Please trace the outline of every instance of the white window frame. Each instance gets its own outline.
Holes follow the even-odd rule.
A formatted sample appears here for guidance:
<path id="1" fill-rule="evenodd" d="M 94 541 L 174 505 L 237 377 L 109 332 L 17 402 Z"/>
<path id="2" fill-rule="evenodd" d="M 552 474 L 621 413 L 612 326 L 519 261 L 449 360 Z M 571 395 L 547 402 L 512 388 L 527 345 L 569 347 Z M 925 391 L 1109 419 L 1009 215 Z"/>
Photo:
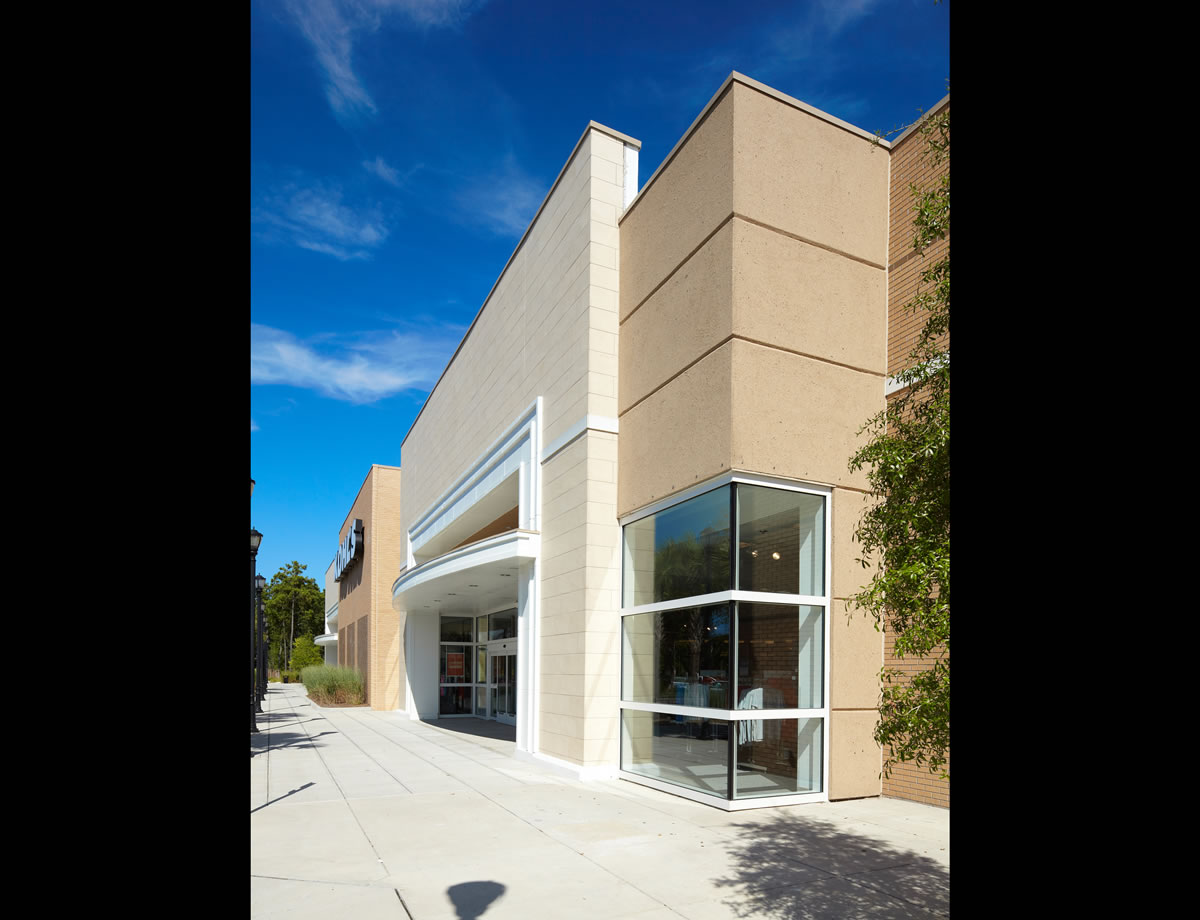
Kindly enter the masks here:
<path id="1" fill-rule="evenodd" d="M 748 591 L 737 589 L 620 608 L 620 618 L 641 614 L 737 602 L 814 606 L 823 608 L 823 644 L 822 707 L 814 709 L 754 710 L 725 710 L 668 704 L 630 702 L 623 699 L 625 658 L 623 622 L 621 629 L 621 660 L 618 702 L 619 743 L 618 748 L 618 777 L 730 811 L 779 805 L 829 801 L 830 673 L 830 617 L 832 613 L 832 486 L 741 471 L 731 471 L 649 504 L 620 518 L 621 536 L 621 568 L 620 597 L 623 605 L 625 596 L 626 558 L 625 526 L 732 483 L 819 495 L 823 497 L 824 555 L 823 596 Z M 621 709 L 730 721 L 804 719 L 822 719 L 822 791 L 753 798 L 730 799 L 700 792 L 622 769 L 624 730 Z M 730 542 L 736 540 L 737 520 L 730 520 Z"/>

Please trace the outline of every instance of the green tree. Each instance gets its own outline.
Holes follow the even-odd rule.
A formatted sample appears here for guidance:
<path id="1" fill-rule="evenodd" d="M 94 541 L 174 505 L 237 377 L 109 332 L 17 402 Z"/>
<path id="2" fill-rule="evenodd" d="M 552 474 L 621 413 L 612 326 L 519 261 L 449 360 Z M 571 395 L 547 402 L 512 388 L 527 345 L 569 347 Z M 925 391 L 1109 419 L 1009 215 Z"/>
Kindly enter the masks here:
<path id="1" fill-rule="evenodd" d="M 925 323 L 905 370 L 895 378 L 907 387 L 890 400 L 886 409 L 864 425 L 870 441 L 850 459 L 850 470 L 866 469 L 875 501 L 860 520 L 855 535 L 867 558 L 874 556 L 879 564 L 870 584 L 850 601 L 868 612 L 895 637 L 895 656 L 926 659 L 929 666 L 906 680 L 898 669 L 885 665 L 881 671 L 882 694 L 875 739 L 885 748 L 884 775 L 898 762 L 912 762 L 948 779 L 950 671 L 950 411 L 949 392 L 950 265 L 948 244 L 940 257 L 924 268 L 918 293 L 906 308 L 925 315 Z M 914 247 L 923 257 L 933 244 L 950 236 L 950 125 L 948 109 L 922 123 L 926 158 L 946 171 L 931 188 L 912 187 L 916 208 Z"/>
<path id="2" fill-rule="evenodd" d="M 271 668 L 283 669 L 288 666 L 288 658 L 296 638 L 305 637 L 310 639 L 324 633 L 324 617 L 325 609 L 324 592 L 314 579 L 303 574 L 307 566 L 294 561 L 281 567 L 264 590 L 264 604 L 270 637 L 269 660 Z"/>
<path id="3" fill-rule="evenodd" d="M 295 670 L 301 670 L 306 667 L 324 665 L 324 652 L 314 644 L 313 638 L 309 636 L 298 636 L 294 642 L 291 664 L 291 668 Z"/>

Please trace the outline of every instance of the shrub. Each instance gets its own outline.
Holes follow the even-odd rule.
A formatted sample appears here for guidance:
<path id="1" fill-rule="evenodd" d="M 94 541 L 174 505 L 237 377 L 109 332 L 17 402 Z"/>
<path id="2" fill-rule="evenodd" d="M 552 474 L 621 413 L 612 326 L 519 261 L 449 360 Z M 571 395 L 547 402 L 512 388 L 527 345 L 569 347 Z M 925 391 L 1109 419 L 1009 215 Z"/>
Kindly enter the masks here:
<path id="1" fill-rule="evenodd" d="M 301 672 L 297 670 L 283 670 L 281 673 L 283 683 L 301 683 Z"/>
<path id="2" fill-rule="evenodd" d="M 320 665 L 324 663 L 324 654 L 321 648 L 315 646 L 313 638 L 308 636 L 300 636 L 295 639 L 291 661 L 292 670 L 300 671 L 309 666 Z"/>
<path id="3" fill-rule="evenodd" d="M 354 668 L 319 665 L 303 668 L 301 678 L 311 699 L 321 704 L 361 704 L 366 701 L 361 674 Z"/>

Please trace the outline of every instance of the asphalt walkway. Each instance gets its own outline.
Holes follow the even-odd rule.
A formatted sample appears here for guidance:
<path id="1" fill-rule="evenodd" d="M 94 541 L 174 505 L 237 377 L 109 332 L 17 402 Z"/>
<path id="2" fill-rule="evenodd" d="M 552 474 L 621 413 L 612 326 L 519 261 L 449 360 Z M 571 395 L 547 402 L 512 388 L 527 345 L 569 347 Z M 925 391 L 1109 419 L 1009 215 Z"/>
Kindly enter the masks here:
<path id="1" fill-rule="evenodd" d="M 325 920 L 352 915 L 357 920 L 593 920 L 745 920 L 795 918 L 929 918 L 949 915 L 949 811 L 886 798 L 802 805 L 731 813 L 620 780 L 581 783 L 534 761 L 516 759 L 513 742 L 495 724 L 472 722 L 482 735 L 409 720 L 404 714 L 359 708 L 322 708 L 308 700 L 302 685 L 272 684 L 251 741 L 251 917 Z"/>

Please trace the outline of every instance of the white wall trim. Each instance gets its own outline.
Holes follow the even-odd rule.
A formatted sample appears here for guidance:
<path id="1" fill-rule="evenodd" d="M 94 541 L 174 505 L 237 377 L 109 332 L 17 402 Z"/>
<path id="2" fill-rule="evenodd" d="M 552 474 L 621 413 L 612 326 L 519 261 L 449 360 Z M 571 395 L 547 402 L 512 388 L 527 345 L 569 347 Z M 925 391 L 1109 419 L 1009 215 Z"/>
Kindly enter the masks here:
<path id="1" fill-rule="evenodd" d="M 726 811 L 738 811 L 782 805 L 796 805 L 810 803 L 829 802 L 827 792 L 811 793 L 799 793 L 776 796 L 730 800 L 719 797 L 715 794 L 707 794 L 681 786 L 619 769 L 617 778 Z"/>
<path id="2" fill-rule="evenodd" d="M 795 595 L 752 591 L 741 589 L 725 591 L 658 602 L 630 607 L 620 607 L 621 617 L 672 610 L 713 605 L 734 602 L 775 604 L 793 606 L 816 606 L 828 609 L 827 596 Z"/>
<path id="3" fill-rule="evenodd" d="M 407 590 L 435 579 L 479 566 L 514 559 L 523 560 L 536 558 L 540 548 L 540 534 L 522 530 L 516 530 L 481 540 L 432 559 L 407 571 L 392 583 L 393 608 Z M 509 609 L 512 605 L 506 605 L 504 609 Z"/>
<path id="4" fill-rule="evenodd" d="M 834 486 L 789 479 L 753 472 L 734 470 L 723 473 L 651 503 L 620 517 L 618 522 L 621 527 L 681 503 L 706 492 L 714 490 L 732 482 L 739 482 L 779 489 L 832 496 Z"/>
<path id="5" fill-rule="evenodd" d="M 790 719 L 826 719 L 826 712 L 823 708 L 809 709 L 751 709 L 725 710 L 708 707 L 686 706 L 657 703 L 641 703 L 629 701 L 620 701 L 619 708 L 646 712 L 661 713 L 727 721 L 764 721 Z"/>
<path id="6" fill-rule="evenodd" d="M 500 468 L 518 452 L 522 441 L 529 439 L 531 443 L 540 439 L 540 396 L 475 461 L 466 472 L 422 513 L 408 530 L 409 550 L 407 563 L 410 568 L 414 564 L 413 553 L 466 509 L 461 507 L 455 513 L 455 505 L 491 473 Z"/>
<path id="7" fill-rule="evenodd" d="M 590 430 L 614 434 L 618 434 L 619 422 L 617 418 L 594 415 L 586 415 L 575 423 L 543 450 L 540 462 L 545 463 L 561 450 Z"/>
<path id="8" fill-rule="evenodd" d="M 906 388 L 909 384 L 899 382 L 896 377 L 887 377 L 884 383 L 884 393 L 885 397 Z M 947 351 L 931 362 L 934 368 L 940 367 L 944 364 L 948 364 L 950 359 L 950 353 Z"/>

